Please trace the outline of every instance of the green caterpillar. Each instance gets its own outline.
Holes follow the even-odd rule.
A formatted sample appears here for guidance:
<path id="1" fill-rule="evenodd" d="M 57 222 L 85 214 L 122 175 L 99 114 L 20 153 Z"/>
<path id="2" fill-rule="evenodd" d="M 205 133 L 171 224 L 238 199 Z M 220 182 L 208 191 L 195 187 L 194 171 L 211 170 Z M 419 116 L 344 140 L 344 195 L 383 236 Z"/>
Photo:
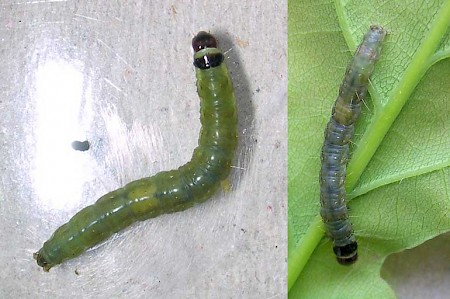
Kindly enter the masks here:
<path id="1" fill-rule="evenodd" d="M 361 103 L 367 92 L 370 77 L 380 56 L 381 48 L 386 32 L 382 27 L 373 25 L 365 35 L 348 66 L 342 83 L 339 90 L 339 95 L 334 105 L 331 118 L 325 130 L 325 138 L 321 154 L 320 189 L 321 215 L 328 235 L 333 242 L 333 250 L 337 257 L 337 261 L 341 264 L 346 265 L 354 263 L 357 259 L 357 244 L 349 218 L 346 203 L 346 194 L 345 187 L 346 169 L 349 153 L 349 144 L 354 132 L 354 124 L 361 113 Z"/>
<path id="2" fill-rule="evenodd" d="M 124 187 L 104 195 L 93 204 L 81 210 L 68 221 L 56 230 L 51 237 L 38 252 L 33 255 L 39 265 L 46 271 L 68 259 L 74 258 L 119 231 L 137 221 L 142 221 L 166 213 L 170 213 L 184 210 L 211 197 L 230 173 L 230 169 L 237 143 L 237 120 L 236 103 L 231 80 L 224 62 L 224 56 L 218 48 L 216 40 L 211 34 L 201 31 L 192 39 L 192 46 L 194 50 L 194 66 L 196 67 L 197 89 L 200 99 L 200 118 L 202 126 L 198 143 L 198 147 L 194 150 L 191 161 L 175 170 L 162 172 L 150 177 L 131 182 Z"/>

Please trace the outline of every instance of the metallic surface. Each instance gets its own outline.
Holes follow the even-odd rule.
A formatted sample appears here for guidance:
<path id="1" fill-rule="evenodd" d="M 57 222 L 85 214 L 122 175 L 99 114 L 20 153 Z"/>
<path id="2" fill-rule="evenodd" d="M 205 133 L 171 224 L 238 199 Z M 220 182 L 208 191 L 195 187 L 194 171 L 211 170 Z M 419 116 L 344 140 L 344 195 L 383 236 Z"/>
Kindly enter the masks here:
<path id="1" fill-rule="evenodd" d="M 287 244 L 286 237 L 286 91 L 286 5 L 264 1 L 248 2 L 224 1 L 218 2 L 116 1 L 2 1 L 0 7 L 1 41 L 0 120 L 1 149 L 0 223 L 1 298 L 88 298 L 111 297 L 144 298 L 266 297 L 285 298 Z M 232 75 L 239 110 L 238 145 L 230 176 L 231 191 L 217 193 L 211 200 L 180 213 L 166 215 L 133 225 L 96 248 L 45 273 L 36 265 L 32 255 L 52 233 L 78 211 L 108 192 L 137 179 L 178 167 L 189 161 L 198 141 L 200 126 L 198 112 L 200 107 L 195 84 L 195 74 L 189 42 L 200 29 L 215 34 L 225 54 L 225 62 Z M 71 145 L 74 140 L 89 140 L 90 148 L 84 152 L 74 150 Z M 273 63 L 255 63 L 255 54 L 258 59 Z"/>

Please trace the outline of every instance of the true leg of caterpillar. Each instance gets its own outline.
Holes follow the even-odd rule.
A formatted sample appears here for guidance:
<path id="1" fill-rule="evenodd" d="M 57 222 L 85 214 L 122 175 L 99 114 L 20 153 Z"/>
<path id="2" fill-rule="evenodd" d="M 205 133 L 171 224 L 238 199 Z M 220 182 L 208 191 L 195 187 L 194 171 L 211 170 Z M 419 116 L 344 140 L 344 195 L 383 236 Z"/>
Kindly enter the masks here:
<path id="1" fill-rule="evenodd" d="M 346 202 L 345 180 L 346 176 L 346 168 L 349 157 L 349 147 L 354 134 L 354 125 L 361 112 L 361 103 L 366 95 L 370 77 L 381 52 L 381 45 L 386 33 L 380 26 L 371 26 L 358 47 L 353 58 L 347 67 L 343 81 L 339 89 L 339 94 L 334 105 L 331 118 L 326 127 L 324 142 L 321 155 L 320 190 L 321 214 L 327 234 L 333 242 L 333 250 L 339 263 L 345 265 L 351 264 L 357 260 L 357 244 L 349 218 Z"/>
<path id="2" fill-rule="evenodd" d="M 357 101 L 362 103 L 368 110 L 369 108 L 366 103 L 364 99 L 364 97 L 361 97 L 363 96 L 357 93 L 356 95 L 357 99 Z M 370 80 L 369 81 L 370 83 Z"/>
<path id="3" fill-rule="evenodd" d="M 229 174 L 237 142 L 237 120 L 236 105 L 231 81 L 221 53 L 213 36 L 205 32 L 200 32 L 194 37 L 192 44 L 194 51 L 194 64 L 196 68 L 197 88 L 200 99 L 200 120 L 202 125 L 198 145 L 194 152 L 190 161 L 176 170 L 161 172 L 151 177 L 142 179 L 129 183 L 124 187 L 104 195 L 93 204 L 81 210 L 66 223 L 59 227 L 38 252 L 33 255 L 39 265 L 46 271 L 65 260 L 73 258 L 106 239 L 113 234 L 135 222 L 152 218 L 164 213 L 170 213 L 184 210 L 208 199 L 220 186 Z"/>
<path id="4" fill-rule="evenodd" d="M 228 179 L 224 179 L 226 180 L 221 181 L 221 186 L 222 190 L 226 192 L 230 192 L 232 188 L 230 181 Z"/>

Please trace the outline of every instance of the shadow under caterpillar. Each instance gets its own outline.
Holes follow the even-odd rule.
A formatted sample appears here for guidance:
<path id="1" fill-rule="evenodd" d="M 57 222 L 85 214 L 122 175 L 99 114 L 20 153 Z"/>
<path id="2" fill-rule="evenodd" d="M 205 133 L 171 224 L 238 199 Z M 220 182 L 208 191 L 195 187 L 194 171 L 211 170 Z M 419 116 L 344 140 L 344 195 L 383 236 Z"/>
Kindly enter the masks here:
<path id="1" fill-rule="evenodd" d="M 345 189 L 346 167 L 349 157 L 349 144 L 354 134 L 354 124 L 357 120 L 361 111 L 361 104 L 367 92 L 370 77 L 374 70 L 375 64 L 379 60 L 382 44 L 387 32 L 380 26 L 372 25 L 364 37 L 362 43 L 358 46 L 352 59 L 348 65 L 344 78 L 339 90 L 339 94 L 332 110 L 332 115 L 324 133 L 325 137 L 321 155 L 320 188 L 321 216 L 325 225 L 326 232 L 333 243 L 333 250 L 339 263 L 345 265 L 354 263 L 357 259 L 357 242 L 349 218 L 346 203 L 346 193 Z"/>
<path id="2" fill-rule="evenodd" d="M 197 90 L 200 100 L 200 120 L 202 126 L 197 147 L 195 149 L 191 160 L 176 170 L 160 172 L 153 176 L 134 181 L 119 189 L 111 192 L 103 196 L 92 205 L 85 207 L 55 231 L 49 240 L 44 243 L 42 248 L 33 255 L 39 265 L 46 271 L 68 259 L 78 256 L 88 249 L 105 240 L 115 233 L 138 221 L 142 221 L 162 214 L 175 212 L 184 210 L 211 197 L 229 175 L 237 143 L 237 120 L 236 103 L 232 83 L 227 70 L 222 52 L 217 48 L 217 41 L 211 34 L 201 31 L 192 39 L 192 46 L 194 50 L 194 64 L 196 68 Z"/>

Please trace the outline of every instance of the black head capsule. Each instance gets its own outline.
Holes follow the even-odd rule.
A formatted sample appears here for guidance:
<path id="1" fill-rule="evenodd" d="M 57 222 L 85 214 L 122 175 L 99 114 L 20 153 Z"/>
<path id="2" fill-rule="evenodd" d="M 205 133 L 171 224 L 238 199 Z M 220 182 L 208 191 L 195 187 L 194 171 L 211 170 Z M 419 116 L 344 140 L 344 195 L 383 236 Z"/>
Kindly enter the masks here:
<path id="1" fill-rule="evenodd" d="M 204 31 L 200 31 L 192 40 L 192 45 L 194 52 L 194 66 L 200 69 L 205 69 L 212 68 L 218 66 L 223 62 L 224 58 L 223 54 L 217 49 L 217 41 L 214 36 Z"/>
<path id="2" fill-rule="evenodd" d="M 344 246 L 337 246 L 333 247 L 333 250 L 336 255 L 338 263 L 342 265 L 350 265 L 356 262 L 358 256 L 357 255 L 357 242 L 352 242 Z"/>
<path id="3" fill-rule="evenodd" d="M 200 31 L 192 40 L 192 46 L 194 50 L 194 52 L 197 52 L 203 49 L 208 48 L 217 48 L 217 42 L 215 38 L 210 34 L 204 31 Z"/>

